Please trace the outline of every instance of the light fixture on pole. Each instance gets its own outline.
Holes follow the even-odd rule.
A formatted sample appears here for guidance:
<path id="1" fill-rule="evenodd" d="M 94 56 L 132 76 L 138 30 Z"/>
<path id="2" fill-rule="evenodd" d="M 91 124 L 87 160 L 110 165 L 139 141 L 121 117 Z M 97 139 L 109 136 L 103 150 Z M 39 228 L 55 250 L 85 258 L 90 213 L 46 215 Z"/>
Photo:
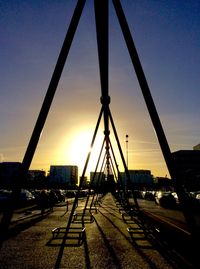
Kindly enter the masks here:
<path id="1" fill-rule="evenodd" d="M 128 168 L 128 137 L 129 137 L 127 133 L 126 135 L 126 151 L 127 165 L 127 170 Z"/>

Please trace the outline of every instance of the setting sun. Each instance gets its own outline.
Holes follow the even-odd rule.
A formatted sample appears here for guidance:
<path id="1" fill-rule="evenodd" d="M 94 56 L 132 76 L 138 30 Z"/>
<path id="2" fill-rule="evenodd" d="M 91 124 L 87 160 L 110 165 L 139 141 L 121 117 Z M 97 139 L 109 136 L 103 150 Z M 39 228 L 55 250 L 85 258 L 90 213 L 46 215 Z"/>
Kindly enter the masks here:
<path id="1" fill-rule="evenodd" d="M 71 144 L 69 148 L 69 154 L 71 162 L 72 163 L 79 165 L 77 166 L 83 167 L 88 153 L 90 149 L 90 146 L 92 137 L 92 133 L 89 131 L 83 131 L 79 133 L 73 138 L 73 139 Z"/>
<path id="2" fill-rule="evenodd" d="M 79 176 L 81 176 L 89 151 L 91 150 L 90 161 L 89 159 L 88 167 L 86 172 L 86 176 L 88 176 L 90 172 L 95 170 L 95 169 L 100 152 L 101 147 L 104 139 L 103 132 L 98 132 L 92 149 L 90 149 L 90 146 L 92 141 L 94 130 L 94 128 L 88 128 L 84 127 L 80 130 L 82 131 L 77 130 L 70 134 L 70 139 L 68 135 L 68 139 L 64 138 L 61 142 L 60 140 L 60 144 L 63 147 L 59 147 L 59 151 L 57 161 L 63 164 L 77 165 L 79 170 Z"/>

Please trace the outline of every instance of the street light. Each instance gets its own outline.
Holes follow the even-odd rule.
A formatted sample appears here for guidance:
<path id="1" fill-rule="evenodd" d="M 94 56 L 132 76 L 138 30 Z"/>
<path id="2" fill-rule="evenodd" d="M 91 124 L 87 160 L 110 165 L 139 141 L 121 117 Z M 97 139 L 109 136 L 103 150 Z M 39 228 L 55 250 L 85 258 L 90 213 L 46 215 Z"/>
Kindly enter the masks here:
<path id="1" fill-rule="evenodd" d="M 126 150 L 127 164 L 127 170 L 128 168 L 128 137 L 129 137 L 127 133 L 126 135 Z"/>

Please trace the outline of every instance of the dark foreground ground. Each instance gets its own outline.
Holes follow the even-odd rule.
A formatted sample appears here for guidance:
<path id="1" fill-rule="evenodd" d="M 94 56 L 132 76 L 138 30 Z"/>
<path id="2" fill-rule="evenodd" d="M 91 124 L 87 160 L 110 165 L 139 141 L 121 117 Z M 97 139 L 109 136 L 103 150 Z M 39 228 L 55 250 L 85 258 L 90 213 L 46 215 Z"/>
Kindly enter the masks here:
<path id="1" fill-rule="evenodd" d="M 143 232 L 134 221 L 124 222 L 120 213 L 111 194 L 107 194 L 102 200 L 101 204 L 98 208 L 98 213 L 94 213 L 94 221 L 85 223 L 86 231 L 86 237 L 82 244 L 78 246 L 76 242 L 72 245 L 68 238 L 63 246 L 63 239 L 52 239 L 52 231 L 55 227 L 66 226 L 69 215 L 64 204 L 54 207 L 54 211 L 42 217 L 39 211 L 29 212 L 30 216 L 15 216 L 11 231 L 8 237 L 4 242 L 0 254 L 0 269 L 10 268 L 21 269 L 37 269 L 66 268 L 70 269 L 79 268 L 102 268 L 139 268 L 143 269 L 148 268 L 166 269 L 171 268 L 198 268 L 184 257 L 178 254 L 171 249 L 158 247 L 154 242 L 146 239 Z M 128 226 L 134 228 L 135 230 L 131 237 L 127 230 Z M 81 204 L 83 207 L 84 201 L 80 201 L 77 210 L 81 210 Z M 82 224 L 76 224 L 77 226 Z"/>

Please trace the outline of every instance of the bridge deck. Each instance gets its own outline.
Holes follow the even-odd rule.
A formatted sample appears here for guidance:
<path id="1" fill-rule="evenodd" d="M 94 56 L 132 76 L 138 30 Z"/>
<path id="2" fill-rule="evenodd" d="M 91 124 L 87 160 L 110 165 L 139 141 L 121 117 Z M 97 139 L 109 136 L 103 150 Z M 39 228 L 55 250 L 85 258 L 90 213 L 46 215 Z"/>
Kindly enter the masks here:
<path id="1" fill-rule="evenodd" d="M 52 230 L 56 227 L 64 227 L 70 214 L 65 212 L 66 208 L 60 206 L 55 208 L 53 212 L 44 217 L 26 224 L 21 230 L 19 229 L 8 238 L 3 244 L 0 255 L 0 260 L 1 268 L 57 268 L 55 264 L 62 268 L 118 268 L 186 268 L 182 266 L 187 264 L 187 268 L 194 268 L 190 262 L 180 255 L 176 256 L 176 252 L 164 245 L 158 245 L 148 238 L 138 223 L 134 219 L 128 222 L 124 222 L 113 197 L 110 193 L 103 198 L 101 205 L 98 209 L 98 213 L 93 215 L 95 220 L 91 223 L 85 223 L 85 239 L 81 245 L 67 246 L 66 242 L 61 241 L 55 244 L 52 238 Z M 84 201 L 79 203 L 77 210 L 84 206 Z M 131 235 L 126 228 L 132 228 Z"/>

